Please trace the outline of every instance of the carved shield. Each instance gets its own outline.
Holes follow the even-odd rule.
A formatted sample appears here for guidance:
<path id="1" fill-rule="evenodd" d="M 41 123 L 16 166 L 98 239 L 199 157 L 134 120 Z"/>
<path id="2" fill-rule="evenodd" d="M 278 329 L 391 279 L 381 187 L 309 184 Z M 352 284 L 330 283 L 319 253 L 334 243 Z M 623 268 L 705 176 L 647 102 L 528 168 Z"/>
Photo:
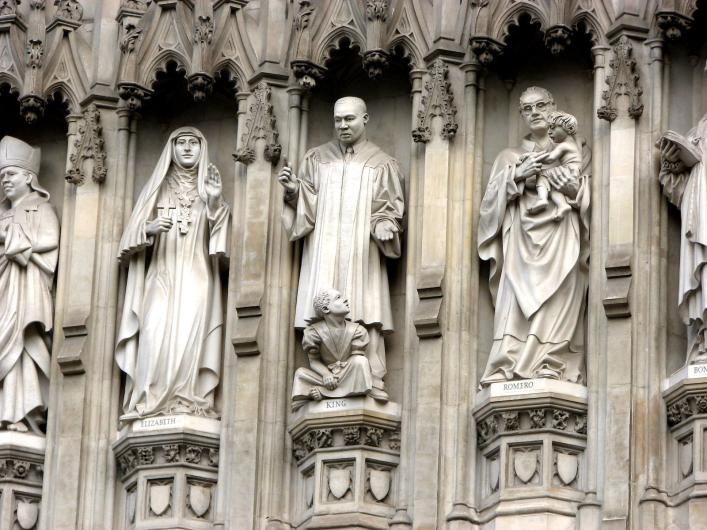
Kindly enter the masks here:
<path id="1" fill-rule="evenodd" d="M 535 452 L 516 452 L 514 459 L 514 469 L 517 477 L 524 483 L 528 483 L 535 474 L 537 466 L 537 456 Z"/>
<path id="2" fill-rule="evenodd" d="M 156 516 L 160 516 L 164 514 L 170 506 L 171 486 L 170 484 L 163 485 L 153 484 L 150 488 L 150 509 Z"/>
<path id="3" fill-rule="evenodd" d="M 313 475 L 306 476 L 304 481 L 305 493 L 305 501 L 307 508 L 311 507 L 313 505 L 314 495 L 314 480 Z"/>
<path id="4" fill-rule="evenodd" d="M 19 500 L 17 506 L 17 521 L 21 529 L 28 530 L 35 527 L 38 519 L 38 504 L 24 500 Z"/>
<path id="5" fill-rule="evenodd" d="M 331 468 L 329 471 L 329 488 L 332 494 L 336 499 L 340 499 L 348 492 L 350 485 L 351 473 L 350 468 L 340 469 Z"/>
<path id="6" fill-rule="evenodd" d="M 127 518 L 128 522 L 133 523 L 135 522 L 136 506 L 136 495 L 134 490 L 128 494 L 127 501 Z"/>
<path id="7" fill-rule="evenodd" d="M 693 466 L 693 457 L 692 440 L 691 438 L 680 443 L 679 456 L 680 464 L 680 468 L 682 475 L 681 479 L 688 476 L 691 474 Z"/>
<path id="8" fill-rule="evenodd" d="M 563 484 L 568 485 L 572 483 L 576 479 L 578 470 L 578 460 L 576 455 L 561 453 L 557 453 L 557 473 Z"/>
<path id="9" fill-rule="evenodd" d="M 211 487 L 194 484 L 189 484 L 189 499 L 190 507 L 197 517 L 203 517 L 209 509 L 211 501 Z"/>
<path id="10" fill-rule="evenodd" d="M 382 502 L 388 495 L 390 488 L 391 477 L 389 471 L 385 470 L 370 469 L 369 474 L 369 478 L 370 490 L 373 496 L 377 501 Z"/>
<path id="11" fill-rule="evenodd" d="M 495 492 L 499 487 L 500 469 L 500 462 L 499 458 L 495 458 L 490 460 L 488 464 L 489 476 L 489 484 L 491 492 Z"/>

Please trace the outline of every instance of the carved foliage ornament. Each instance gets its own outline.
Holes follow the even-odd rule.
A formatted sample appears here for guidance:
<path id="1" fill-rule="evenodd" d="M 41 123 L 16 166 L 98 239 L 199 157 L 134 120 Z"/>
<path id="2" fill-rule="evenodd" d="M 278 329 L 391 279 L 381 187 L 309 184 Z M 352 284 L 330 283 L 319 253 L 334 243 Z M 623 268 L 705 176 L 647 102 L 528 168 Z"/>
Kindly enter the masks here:
<path id="1" fill-rule="evenodd" d="M 384 23 L 387 19 L 388 13 L 388 0 L 367 0 L 366 5 L 366 15 L 369 20 L 379 20 Z"/>
<path id="2" fill-rule="evenodd" d="M 234 155 L 235 160 L 250 165 L 255 159 L 255 144 L 258 139 L 264 139 L 266 143 L 264 154 L 265 159 L 275 165 L 279 160 L 281 152 L 281 146 L 278 140 L 277 126 L 272 103 L 270 102 L 271 90 L 265 82 L 261 81 L 256 86 L 253 93 L 254 101 L 249 108 L 249 116 L 246 122 L 245 130 L 241 139 L 241 146 Z"/>
<path id="3" fill-rule="evenodd" d="M 443 123 L 441 134 L 443 138 L 450 140 L 455 136 L 458 126 L 456 119 L 457 110 L 453 99 L 453 95 L 448 77 L 448 68 L 442 59 L 438 58 L 434 62 L 431 69 L 429 78 L 425 84 L 425 90 L 417 116 L 417 128 L 412 131 L 412 135 L 415 142 L 428 142 L 431 138 L 431 121 L 433 117 L 438 116 L 442 117 Z"/>
<path id="4" fill-rule="evenodd" d="M 624 34 L 614 48 L 614 55 L 609 64 L 611 72 L 605 80 L 610 87 L 601 94 L 605 103 L 597 111 L 598 117 L 612 122 L 618 115 L 616 103 L 618 96 L 625 95 L 629 97 L 628 115 L 634 119 L 640 117 L 643 111 L 643 105 L 641 101 L 642 90 L 640 86 L 640 76 L 636 69 L 636 62 L 633 56 L 633 47 L 628 39 Z"/>
<path id="5" fill-rule="evenodd" d="M 54 4 L 57 8 L 55 16 L 57 18 L 78 22 L 81 21 L 83 14 L 83 8 L 78 0 L 55 0 Z"/>
<path id="6" fill-rule="evenodd" d="M 95 104 L 90 104 L 84 112 L 82 121 L 79 126 L 78 135 L 74 143 L 75 150 L 70 156 L 70 166 L 65 177 L 68 182 L 79 185 L 83 184 L 86 176 L 83 167 L 84 160 L 93 159 L 94 163 L 92 174 L 93 181 L 100 184 L 105 180 L 107 172 L 105 163 L 106 157 L 100 122 L 100 113 Z"/>
<path id="7" fill-rule="evenodd" d="M 121 0 L 121 8 L 136 11 L 142 12 L 146 11 L 149 4 L 151 0 Z"/>
<path id="8" fill-rule="evenodd" d="M 16 14 L 17 10 L 17 6 L 20 2 L 20 0 L 0 0 L 0 16 L 12 15 Z"/>

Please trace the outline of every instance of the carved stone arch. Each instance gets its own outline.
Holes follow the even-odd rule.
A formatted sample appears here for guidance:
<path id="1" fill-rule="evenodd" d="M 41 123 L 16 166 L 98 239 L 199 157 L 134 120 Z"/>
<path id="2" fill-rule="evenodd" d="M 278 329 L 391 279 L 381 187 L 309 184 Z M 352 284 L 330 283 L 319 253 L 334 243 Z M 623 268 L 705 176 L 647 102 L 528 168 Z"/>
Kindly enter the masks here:
<path id="1" fill-rule="evenodd" d="M 245 90 L 247 86 L 247 80 L 249 77 L 240 65 L 230 58 L 228 59 L 224 59 L 214 65 L 213 74 L 215 78 L 225 74 L 235 85 L 237 91 Z"/>
<path id="2" fill-rule="evenodd" d="M 70 114 L 80 114 L 81 111 L 80 102 L 83 98 L 77 94 L 73 87 L 67 81 L 55 81 L 46 87 L 44 91 L 47 100 L 56 99 L 57 95 L 66 103 Z"/>
<path id="3" fill-rule="evenodd" d="M 8 72 L 0 72 L 0 90 L 7 90 L 11 94 L 16 94 L 19 98 L 22 88 L 22 81 L 14 76 Z"/>
<path id="4" fill-rule="evenodd" d="M 521 16 L 526 15 L 530 17 L 530 24 L 538 23 L 540 27 L 540 31 L 544 32 L 549 26 L 549 21 L 546 14 L 539 8 L 537 4 L 524 1 L 513 2 L 506 10 L 502 8 L 498 9 L 492 19 L 496 21 L 493 25 L 490 37 L 500 42 L 505 42 L 509 34 L 510 26 L 519 25 Z"/>
<path id="5" fill-rule="evenodd" d="M 425 68 L 424 57 L 414 41 L 409 36 L 398 36 L 391 41 L 388 48 L 392 51 L 400 47 L 404 52 L 404 57 L 409 58 L 412 68 Z"/>
<path id="6" fill-rule="evenodd" d="M 362 51 L 365 46 L 365 37 L 361 34 L 350 27 L 339 27 L 328 34 L 322 39 L 316 49 L 314 62 L 319 65 L 323 65 L 331 56 L 331 52 L 335 50 L 340 50 L 344 41 L 348 41 L 351 48 L 357 48 Z"/>
<path id="7" fill-rule="evenodd" d="M 172 49 L 164 51 L 156 56 L 148 63 L 144 67 L 138 82 L 142 86 L 147 87 L 151 89 L 153 85 L 157 80 L 158 73 L 166 73 L 170 63 L 175 64 L 178 72 L 184 72 L 184 76 L 187 77 L 191 74 L 191 67 L 190 60 L 175 50 Z"/>
<path id="8" fill-rule="evenodd" d="M 600 45 L 604 46 L 608 45 L 608 41 L 606 38 L 606 33 L 608 29 L 598 20 L 596 16 L 591 13 L 585 11 L 579 13 L 572 18 L 569 25 L 574 29 L 582 25 L 584 26 L 591 37 L 594 45 Z"/>

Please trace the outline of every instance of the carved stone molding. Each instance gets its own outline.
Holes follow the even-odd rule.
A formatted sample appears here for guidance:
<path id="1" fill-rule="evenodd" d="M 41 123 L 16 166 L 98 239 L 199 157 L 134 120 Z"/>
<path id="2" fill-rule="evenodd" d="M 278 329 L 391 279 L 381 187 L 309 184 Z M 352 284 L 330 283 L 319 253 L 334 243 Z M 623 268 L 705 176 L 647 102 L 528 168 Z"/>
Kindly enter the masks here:
<path id="1" fill-rule="evenodd" d="M 242 136 L 241 146 L 234 154 L 235 160 L 249 165 L 256 159 L 256 141 L 260 139 L 265 140 L 264 158 L 273 165 L 277 164 L 280 158 L 282 148 L 278 140 L 277 122 L 271 101 L 271 90 L 265 81 L 260 81 L 252 92 L 254 100 L 250 107 L 245 129 Z"/>
<path id="2" fill-rule="evenodd" d="M 0 498 L 2 509 L 0 513 L 0 524 L 2 528 L 25 529 L 36 529 L 41 507 L 44 467 L 45 437 L 33 434 L 8 431 L 0 431 Z"/>
<path id="3" fill-rule="evenodd" d="M 83 111 L 83 117 L 78 126 L 78 135 L 74 142 L 74 150 L 70 156 L 70 165 L 65 177 L 68 182 L 81 186 L 85 181 L 84 162 L 88 159 L 93 159 L 92 180 L 99 184 L 104 182 L 107 174 L 105 149 L 100 120 L 100 113 L 95 104 L 91 104 Z"/>
<path id="4" fill-rule="evenodd" d="M 456 116 L 457 111 L 454 101 L 451 84 L 448 80 L 448 67 L 441 58 L 437 58 L 431 66 L 429 79 L 425 82 L 425 93 L 422 97 L 420 108 L 417 115 L 417 127 L 411 132 L 415 142 L 428 142 L 431 138 L 431 119 L 437 115 L 443 118 L 443 123 L 441 131 L 441 135 L 444 139 L 451 140 L 456 134 L 458 127 Z"/>
<path id="5" fill-rule="evenodd" d="M 636 67 L 636 61 L 633 57 L 633 46 L 626 35 L 622 35 L 613 49 L 614 55 L 609 64 L 610 72 L 607 76 L 606 82 L 609 86 L 608 90 L 603 91 L 602 96 L 604 103 L 597 111 L 598 117 L 609 121 L 615 120 L 618 114 L 616 101 L 619 95 L 625 95 L 629 97 L 628 115 L 634 119 L 640 117 L 643 111 L 643 105 L 641 101 L 642 89 L 640 85 L 640 76 Z"/>
<path id="6" fill-rule="evenodd" d="M 188 89 L 196 102 L 205 100 L 207 96 L 212 93 L 214 80 L 213 77 L 206 72 L 206 58 L 208 55 L 208 50 L 212 42 L 214 31 L 214 21 L 210 15 L 202 14 L 196 16 L 193 31 L 193 37 L 194 47 L 192 57 L 192 61 L 195 72 L 188 77 Z"/>
<path id="7" fill-rule="evenodd" d="M 379 79 L 389 64 L 389 53 L 384 49 L 385 41 L 384 43 L 385 24 L 388 18 L 389 10 L 389 4 L 388 0 L 366 0 L 366 7 L 367 28 L 366 37 L 366 44 L 367 48 L 364 53 L 363 62 L 363 66 L 371 79 Z"/>
<path id="8" fill-rule="evenodd" d="M 561 408 L 548 408 L 544 408 L 503 411 L 486 416 L 477 423 L 477 437 L 480 448 L 495 440 L 501 435 L 509 433 L 522 434 L 541 429 L 552 431 L 582 435 L 586 435 L 587 429 L 587 419 L 586 412 L 569 410 Z"/>
<path id="9" fill-rule="evenodd" d="M 676 12 L 658 12 L 656 15 L 656 24 L 662 31 L 666 39 L 675 41 L 683 38 L 692 27 L 692 20 L 691 18 Z"/>
<path id="10" fill-rule="evenodd" d="M 315 15 L 315 7 L 312 6 L 311 0 L 299 0 L 299 4 L 298 11 L 295 15 L 293 20 L 294 36 L 294 49 L 293 58 L 290 63 L 293 75 L 299 85 L 308 90 L 312 89 L 318 81 L 323 78 L 326 68 L 313 62 L 312 57 L 313 44 L 311 23 Z"/>

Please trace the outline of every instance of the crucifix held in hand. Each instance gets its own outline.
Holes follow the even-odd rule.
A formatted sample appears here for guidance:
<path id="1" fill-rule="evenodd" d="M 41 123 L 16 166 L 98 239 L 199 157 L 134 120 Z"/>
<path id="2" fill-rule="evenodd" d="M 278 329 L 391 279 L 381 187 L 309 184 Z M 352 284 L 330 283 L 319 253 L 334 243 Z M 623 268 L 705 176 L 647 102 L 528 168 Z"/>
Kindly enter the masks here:
<path id="1" fill-rule="evenodd" d="M 166 217 L 172 219 L 172 211 L 177 209 L 176 205 L 171 204 L 169 201 L 166 203 L 158 204 L 156 208 L 160 217 Z"/>

